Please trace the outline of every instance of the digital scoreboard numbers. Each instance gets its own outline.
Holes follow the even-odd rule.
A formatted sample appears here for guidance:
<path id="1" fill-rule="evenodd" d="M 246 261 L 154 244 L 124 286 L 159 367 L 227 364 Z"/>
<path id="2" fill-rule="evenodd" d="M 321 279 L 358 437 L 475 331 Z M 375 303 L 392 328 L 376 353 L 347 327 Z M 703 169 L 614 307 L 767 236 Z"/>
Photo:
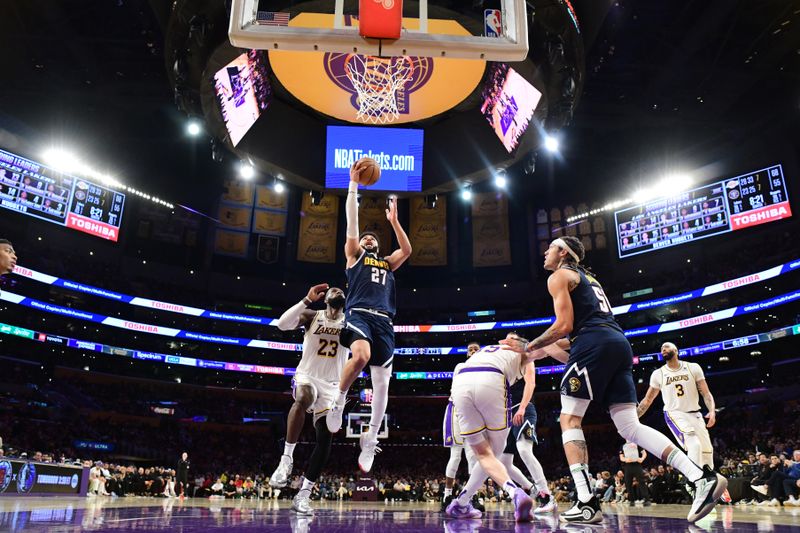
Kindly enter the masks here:
<path id="1" fill-rule="evenodd" d="M 77 178 L 11 153 L 0 150 L 0 207 L 8 209 L 74 229 L 112 241 L 117 241 L 124 207 L 125 195 L 82 178 Z"/>
<path id="2" fill-rule="evenodd" d="M 715 182 L 680 194 L 673 197 L 617 211 L 615 217 L 619 255 L 622 258 L 676 245 L 789 217 L 791 213 L 782 167 L 777 165 L 755 172 Z"/>

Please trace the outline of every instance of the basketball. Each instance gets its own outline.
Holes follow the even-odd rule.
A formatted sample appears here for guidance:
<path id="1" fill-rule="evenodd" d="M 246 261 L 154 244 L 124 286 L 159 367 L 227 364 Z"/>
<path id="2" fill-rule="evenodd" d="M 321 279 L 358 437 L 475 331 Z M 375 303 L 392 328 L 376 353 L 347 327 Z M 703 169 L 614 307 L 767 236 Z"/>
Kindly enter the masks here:
<path id="1" fill-rule="evenodd" d="M 370 186 L 375 184 L 379 180 L 381 173 L 380 167 L 374 159 L 367 157 L 360 159 L 362 168 L 359 174 L 358 181 L 361 186 Z"/>

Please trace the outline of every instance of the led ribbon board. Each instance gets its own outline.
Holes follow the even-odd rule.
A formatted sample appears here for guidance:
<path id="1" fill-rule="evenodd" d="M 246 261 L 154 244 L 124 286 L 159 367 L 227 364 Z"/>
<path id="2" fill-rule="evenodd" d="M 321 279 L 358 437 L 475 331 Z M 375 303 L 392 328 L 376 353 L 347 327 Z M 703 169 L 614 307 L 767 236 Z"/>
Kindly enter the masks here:
<path id="1" fill-rule="evenodd" d="M 89 321 L 130 331 L 218 344 L 287 351 L 302 351 L 302 345 L 277 341 L 231 337 L 190 331 L 131 321 L 92 313 L 77 309 L 59 306 L 13 293 L 5 290 L 0 295 L 1 300 L 53 314 Z M 800 290 L 798 290 L 761 301 L 671 322 L 627 330 L 624 333 L 626 337 L 633 337 L 683 329 L 756 312 L 800 300 Z M 394 355 L 442 355 L 466 353 L 466 347 L 415 347 L 413 348 L 395 348 Z"/>
<path id="2" fill-rule="evenodd" d="M 173 303 L 137 297 L 116 292 L 49 275 L 18 265 L 13 273 L 32 280 L 90 295 L 138 306 L 192 316 L 235 322 L 276 326 L 279 319 L 232 313 L 225 313 Z M 800 268 L 799 259 L 755 273 L 679 294 L 611 308 L 615 316 L 660 306 L 684 302 L 764 281 L 780 276 Z M 394 331 L 398 333 L 431 333 L 476 331 L 540 326 L 551 324 L 555 317 L 545 317 L 513 321 L 436 325 L 394 325 Z"/>
<path id="3" fill-rule="evenodd" d="M 87 179 L 74 177 L 20 156 L 0 150 L 0 207 L 14 211 L 109 240 L 116 242 L 118 238 L 125 200 L 124 194 L 102 186 Z"/>
<path id="4" fill-rule="evenodd" d="M 296 372 L 296 368 L 258 365 L 246 363 L 227 362 L 151 352 L 147 352 L 124 348 L 35 331 L 7 324 L 0 323 L 0 334 L 10 335 L 34 341 L 140 360 L 217 370 L 292 376 Z M 734 349 L 756 344 L 769 342 L 793 335 L 800 335 L 800 324 L 766 332 L 682 349 L 678 351 L 681 357 L 699 356 L 719 351 Z M 415 371 L 413 372 L 394 372 L 395 378 L 403 380 L 451 380 L 454 372 L 440 371 Z M 561 373 L 566 365 L 536 367 L 536 373 L 542 375 Z M 634 357 L 634 364 L 655 361 L 661 359 L 660 353 L 652 353 Z M 363 371 L 358 377 L 367 377 Z"/>

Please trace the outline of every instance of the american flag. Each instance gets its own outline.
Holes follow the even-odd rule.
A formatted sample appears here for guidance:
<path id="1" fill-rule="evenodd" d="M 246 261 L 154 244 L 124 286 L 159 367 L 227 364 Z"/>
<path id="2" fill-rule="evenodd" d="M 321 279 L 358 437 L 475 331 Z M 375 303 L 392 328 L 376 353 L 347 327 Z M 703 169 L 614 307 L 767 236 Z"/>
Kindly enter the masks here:
<path id="1" fill-rule="evenodd" d="M 288 26 L 290 15 L 289 13 L 281 12 L 258 11 L 255 23 L 259 25 L 280 26 Z"/>

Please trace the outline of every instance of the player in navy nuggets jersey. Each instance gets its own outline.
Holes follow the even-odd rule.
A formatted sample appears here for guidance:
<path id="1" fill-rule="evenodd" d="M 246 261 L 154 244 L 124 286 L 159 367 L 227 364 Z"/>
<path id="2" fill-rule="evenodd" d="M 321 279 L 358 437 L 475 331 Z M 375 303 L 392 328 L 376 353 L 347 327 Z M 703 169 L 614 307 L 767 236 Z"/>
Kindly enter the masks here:
<path id="1" fill-rule="evenodd" d="M 360 444 L 359 466 L 365 473 L 371 470 L 378 443 L 377 437 L 387 406 L 389 381 L 391 374 L 395 340 L 392 320 L 395 313 L 395 296 L 394 273 L 411 255 L 412 249 L 408 238 L 398 220 L 396 198 L 390 198 L 386 215 L 394 230 L 399 246 L 397 250 L 386 256 L 380 254 L 378 238 L 374 233 L 359 234 L 357 196 L 361 160 L 350 169 L 351 180 L 345 205 L 347 224 L 345 251 L 347 262 L 348 295 L 345 313 L 345 325 L 340 336 L 341 343 L 351 349 L 352 355 L 342 372 L 338 395 L 325 418 L 330 432 L 337 432 L 342 426 L 342 414 L 347 392 L 364 367 L 369 363 L 373 393 L 369 431 L 361 435 Z"/>
<path id="2" fill-rule="evenodd" d="M 565 452 L 577 491 L 577 501 L 573 507 L 559 516 L 565 522 L 590 523 L 602 521 L 602 514 L 598 501 L 592 494 L 589 483 L 588 452 L 582 428 L 582 420 L 591 401 L 598 401 L 608 408 L 613 422 L 622 438 L 637 444 L 682 472 L 696 487 L 695 498 L 687 518 L 691 522 L 695 522 L 710 512 L 727 486 L 727 480 L 707 467 L 702 469 L 694 463 L 663 434 L 639 422 L 636 407 L 637 397 L 632 374 L 632 349 L 620 326 L 615 321 L 610 304 L 599 282 L 580 263 L 585 253 L 582 243 L 574 236 L 554 239 L 545 254 L 544 269 L 554 272 L 548 279 L 548 290 L 553 299 L 556 317 L 554 323 L 541 335 L 523 347 L 516 343 L 516 349 L 534 351 L 565 342 L 562 338 L 571 334 L 571 348 L 568 358 L 561 357 L 566 366 L 561 385 L 561 412 L 560 421 Z M 513 340 L 502 341 L 510 345 L 515 344 Z"/>

